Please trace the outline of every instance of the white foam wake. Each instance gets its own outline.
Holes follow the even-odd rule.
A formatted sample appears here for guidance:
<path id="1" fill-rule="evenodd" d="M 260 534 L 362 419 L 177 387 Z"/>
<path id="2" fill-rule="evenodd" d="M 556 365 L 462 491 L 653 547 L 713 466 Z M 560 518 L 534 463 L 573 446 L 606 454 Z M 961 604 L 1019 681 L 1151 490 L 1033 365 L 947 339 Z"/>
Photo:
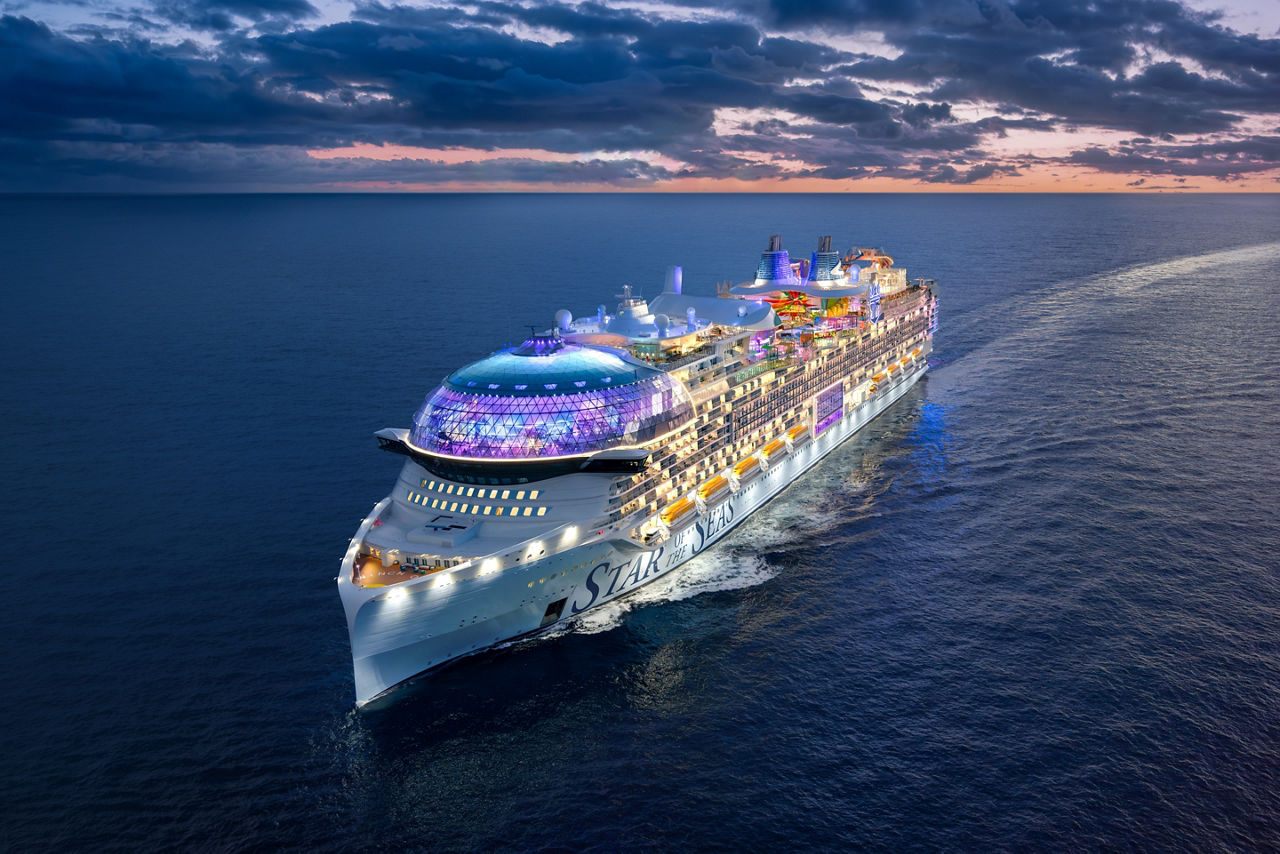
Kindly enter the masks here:
<path id="1" fill-rule="evenodd" d="M 631 611 L 648 605 L 671 603 L 705 593 L 746 588 L 761 584 L 775 577 L 776 572 L 759 554 L 716 546 L 695 557 L 661 578 L 625 596 L 594 608 L 567 622 L 556 634 L 572 632 L 586 634 L 595 634 L 617 628 Z"/>
<path id="2" fill-rule="evenodd" d="M 1267 261 L 1280 255 L 1280 243 L 1268 243 L 1176 258 L 1098 273 L 1083 278 L 1062 281 L 1030 296 L 1016 293 L 987 307 L 987 312 L 1001 315 L 1003 333 L 936 372 L 935 383 L 947 388 L 979 388 L 992 384 L 1001 371 L 1013 372 L 1026 368 L 1020 361 L 1008 357 L 1045 340 L 1047 331 L 1059 336 L 1082 325 L 1091 315 L 1108 305 L 1120 305 L 1140 297 L 1142 291 L 1154 288 L 1158 291 L 1176 287 L 1193 288 L 1207 274 L 1247 268 L 1251 264 Z"/>

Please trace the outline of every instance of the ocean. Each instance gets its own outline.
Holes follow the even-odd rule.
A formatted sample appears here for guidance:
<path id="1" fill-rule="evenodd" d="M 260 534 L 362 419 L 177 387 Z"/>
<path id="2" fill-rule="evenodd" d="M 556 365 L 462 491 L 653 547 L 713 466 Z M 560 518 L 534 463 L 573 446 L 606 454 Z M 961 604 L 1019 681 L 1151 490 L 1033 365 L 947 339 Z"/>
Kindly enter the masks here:
<path id="1" fill-rule="evenodd" d="M 10 850 L 495 850 L 1242 851 L 1280 848 L 1280 196 L 1272 195 L 389 195 L 1 197 L 0 505 L 11 549 L 5 586 L 0 847 Z M 880 246 L 910 274 L 938 280 L 940 326 L 928 376 L 901 401 L 726 539 L 670 577 L 560 632 L 472 658 L 405 687 L 386 708 L 356 712 L 344 619 L 333 578 L 358 521 L 391 487 L 401 459 L 376 450 L 373 430 L 406 424 L 445 373 L 551 322 L 559 307 L 587 315 L 628 285 L 652 297 L 670 264 L 683 264 L 686 292 L 713 294 L 717 280 L 747 280 L 773 232 L 798 256 L 832 233 L 836 247 Z"/>

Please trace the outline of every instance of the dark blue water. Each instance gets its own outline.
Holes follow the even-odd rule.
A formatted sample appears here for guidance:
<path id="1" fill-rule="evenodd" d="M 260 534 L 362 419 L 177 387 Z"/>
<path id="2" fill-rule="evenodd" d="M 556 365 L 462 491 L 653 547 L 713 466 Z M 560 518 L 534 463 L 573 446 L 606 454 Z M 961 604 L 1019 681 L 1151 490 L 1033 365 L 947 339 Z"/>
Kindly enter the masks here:
<path id="1" fill-rule="evenodd" d="M 0 848 L 576 849 L 1243 850 L 1280 847 L 1280 290 L 1280 197 L 956 196 L 418 196 L 1 199 L 0 508 L 9 545 L 0 624 L 4 639 Z M 585 314 L 629 283 L 653 295 L 668 264 L 683 263 L 688 290 L 710 294 L 719 278 L 745 279 L 771 232 L 801 253 L 827 232 L 841 245 L 881 245 L 913 274 L 938 278 L 943 319 L 930 376 L 894 408 L 677 579 L 571 631 L 469 660 L 402 692 L 388 709 L 355 714 L 344 622 L 333 579 L 357 521 L 391 486 L 399 460 L 374 448 L 373 429 L 403 425 L 441 375 L 569 309 Z"/>

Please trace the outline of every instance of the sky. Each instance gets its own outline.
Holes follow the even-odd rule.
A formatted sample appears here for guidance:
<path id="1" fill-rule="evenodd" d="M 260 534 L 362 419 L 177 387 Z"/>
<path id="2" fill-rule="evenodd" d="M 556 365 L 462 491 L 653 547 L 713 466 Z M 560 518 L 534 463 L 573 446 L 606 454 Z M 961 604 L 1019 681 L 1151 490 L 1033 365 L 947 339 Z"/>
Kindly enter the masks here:
<path id="1" fill-rule="evenodd" d="M 387 191 L 1280 192 L 1280 0 L 717 0 L 478 0 L 458 3 L 367 0 L 0 0 L 0 192 Z"/>

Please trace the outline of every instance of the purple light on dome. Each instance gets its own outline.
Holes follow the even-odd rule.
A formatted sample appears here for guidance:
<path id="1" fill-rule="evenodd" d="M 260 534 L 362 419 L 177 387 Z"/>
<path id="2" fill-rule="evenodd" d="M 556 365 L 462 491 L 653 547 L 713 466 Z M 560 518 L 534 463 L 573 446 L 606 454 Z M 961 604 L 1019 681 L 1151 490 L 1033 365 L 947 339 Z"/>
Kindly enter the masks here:
<path id="1" fill-rule="evenodd" d="M 418 448 L 455 456 L 494 459 L 555 456 L 591 453 L 620 445 L 647 442 L 685 422 L 693 412 L 684 388 L 663 375 L 621 386 L 569 394 L 564 393 L 541 396 L 503 396 L 466 394 L 444 387 L 436 389 L 415 416 L 410 441 Z"/>
<path id="2" fill-rule="evenodd" d="M 555 336 L 535 335 L 525 341 L 513 351 L 519 355 L 530 356 L 540 356 L 547 355 L 561 350 L 564 346 L 563 340 Z"/>

